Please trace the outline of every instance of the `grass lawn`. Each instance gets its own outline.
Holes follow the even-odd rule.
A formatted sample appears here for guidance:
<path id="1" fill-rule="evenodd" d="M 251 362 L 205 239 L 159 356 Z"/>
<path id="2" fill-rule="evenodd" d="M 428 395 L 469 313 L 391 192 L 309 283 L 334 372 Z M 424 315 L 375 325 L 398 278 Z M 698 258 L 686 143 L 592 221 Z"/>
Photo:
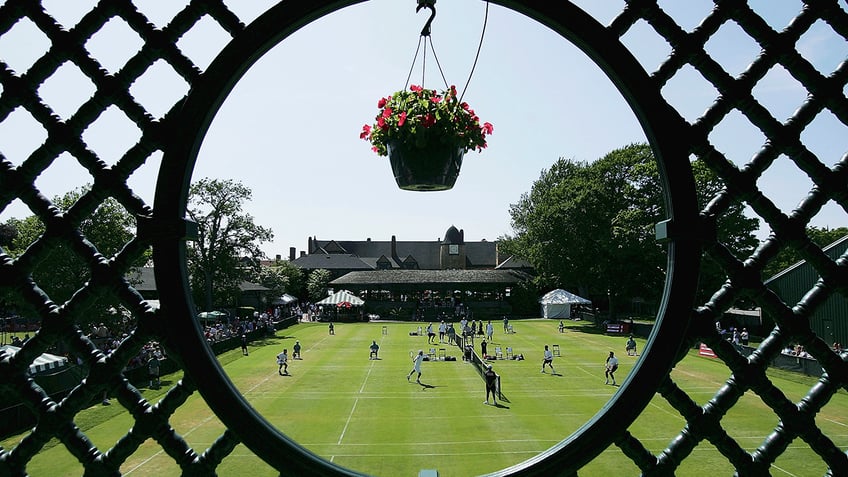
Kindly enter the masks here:
<path id="1" fill-rule="evenodd" d="M 625 338 L 592 333 L 580 323 L 569 322 L 567 333 L 557 333 L 555 320 L 512 321 L 516 334 L 505 335 L 498 325 L 489 352 L 510 347 L 528 359 L 493 361 L 507 399 L 498 406 L 486 405 L 483 381 L 471 365 L 462 361 L 458 347 L 427 343 L 427 337 L 408 336 L 418 326 L 408 323 L 336 324 L 335 335 L 329 335 L 326 324 L 305 323 L 277 332 L 277 336 L 251 347 L 249 357 L 236 350 L 218 357 L 242 394 L 267 420 L 308 449 L 330 461 L 367 474 L 383 476 L 416 476 L 421 469 L 437 469 L 441 477 L 477 475 L 493 472 L 529 459 L 565 438 L 595 414 L 619 388 L 604 384 L 603 367 L 608 351 L 614 350 L 622 363 L 616 377 L 622 382 L 637 358 L 624 354 Z M 776 415 L 749 391 L 722 420 L 722 427 L 748 452 L 757 448 L 777 424 Z M 656 455 L 661 452 L 686 424 L 683 418 L 662 398 L 657 396 L 628 430 Z M 676 383 L 701 405 L 710 400 L 730 374 L 718 360 L 693 356 L 695 352 L 671 373 Z M 170 423 L 197 452 L 203 452 L 225 428 L 196 393 L 171 417 Z M 75 422 L 102 451 L 106 451 L 134 425 L 131 418 L 120 405 L 94 406 L 77 415 Z M 129 475 L 179 476 L 179 469 L 154 441 L 148 440 L 123 464 L 122 473 Z M 773 466 L 771 475 L 824 475 L 826 466 L 804 441 L 795 440 Z M 83 475 L 83 468 L 56 440 L 30 461 L 27 471 L 33 476 Z M 820 429 L 842 449 L 848 448 L 848 394 L 842 389 L 815 419 Z M 703 441 L 681 465 L 676 476 L 703 475 L 706 468 L 716 475 L 733 475 L 733 469 L 711 444 Z M 218 475 L 266 476 L 279 475 L 241 444 L 218 466 Z M 639 469 L 614 445 L 581 471 L 580 476 L 639 475 Z M 816 381 L 811 378 L 775 370 L 770 377 L 789 399 L 798 402 Z M 422 386 L 405 378 L 411 367 L 410 352 L 432 348 L 457 357 L 457 361 L 423 362 Z M 290 376 L 278 376 L 275 357 L 284 347 L 290 350 L 296 339 L 302 344 L 302 360 L 290 360 Z M 558 376 L 539 372 L 544 344 L 558 344 L 563 355 L 553 360 Z M 380 360 L 368 360 L 370 341 L 380 344 Z M 142 389 L 146 397 L 155 403 L 166 390 Z M 3 441 L 3 448 L 10 449 L 21 436 Z M 181 376 L 163 377 L 165 388 Z M 640 352 L 645 341 L 637 339 Z"/>

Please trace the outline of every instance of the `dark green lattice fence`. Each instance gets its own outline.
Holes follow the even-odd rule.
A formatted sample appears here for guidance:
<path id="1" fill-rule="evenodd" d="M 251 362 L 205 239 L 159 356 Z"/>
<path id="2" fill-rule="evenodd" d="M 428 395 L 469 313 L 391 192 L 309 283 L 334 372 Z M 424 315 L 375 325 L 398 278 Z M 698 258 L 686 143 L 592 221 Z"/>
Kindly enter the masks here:
<path id="1" fill-rule="evenodd" d="M 0 450 L 0 475 L 24 475 L 27 463 L 54 436 L 81 461 L 88 475 L 113 475 L 146 438 L 153 438 L 186 474 L 213 475 L 218 464 L 241 442 L 285 475 L 341 475 L 349 472 L 311 456 L 249 410 L 218 367 L 190 317 L 183 244 L 192 234 L 191 224 L 184 220 L 185 199 L 198 145 L 219 104 L 252 61 L 302 25 L 357 1 L 286 0 L 246 26 L 221 0 L 193 1 L 159 29 L 127 0 L 98 2 L 72 29 L 64 30 L 39 1 L 7 0 L 0 8 L 0 37 L 27 18 L 49 39 L 50 49 L 24 72 L 14 72 L 0 56 L 0 122 L 21 107 L 46 131 L 47 139 L 18 166 L 0 156 L 0 211 L 18 198 L 41 219 L 47 231 L 17 259 L 0 250 L 0 287 L 39 310 L 41 330 L 16 356 L 0 360 L 0 392 L 22 400 L 38 418 L 38 424 L 16 447 Z M 776 31 L 743 1 L 718 0 L 699 26 L 688 32 L 652 0 L 632 0 L 606 28 L 569 2 L 549 0 L 493 1 L 538 20 L 581 48 L 600 65 L 635 110 L 660 161 L 669 215 L 657 230 L 669 246 L 668 281 L 651 344 L 627 384 L 601 415 L 580 432 L 538 457 L 501 473 L 505 475 L 572 475 L 613 444 L 648 475 L 670 475 L 701 441 L 708 441 L 743 475 L 767 475 L 770 466 L 794 439 L 803 439 L 837 476 L 848 474 L 848 458 L 816 424 L 815 417 L 837 390 L 848 386 L 848 363 L 812 332 L 810 315 L 830 296 L 848 292 L 847 258 L 831 259 L 809 239 L 804 228 L 829 201 L 848 211 L 848 158 L 817 158 L 801 135 L 816 117 L 826 112 L 848 126 L 848 62 L 844 61 L 833 71 L 819 71 L 794 47 L 801 36 L 821 20 L 841 38 L 848 38 L 848 15 L 837 0 L 809 0 L 783 31 Z M 128 361 L 149 340 L 161 341 L 186 374 L 156 405 L 146 401 L 120 372 Z M 699 405 L 670 379 L 670 368 L 699 340 L 710 345 L 729 369 L 731 376 L 706 405 Z M 89 373 L 63 401 L 54 403 L 24 372 L 33 359 L 57 342 L 85 358 Z M 743 298 L 757 303 L 778 325 L 751 357 L 746 359 L 718 335 L 714 325 L 724 311 Z M 826 372 L 801 402 L 792 402 L 764 373 L 769 362 L 790 342 L 802 343 Z M 32 277 L 32 272 L 57 242 L 68 246 L 88 267 L 91 280 L 64 303 L 55 303 Z M 106 356 L 87 339 L 77 323 L 89 306 L 105 296 L 116 298 L 132 312 L 135 328 L 118 349 Z M 73 423 L 76 413 L 107 389 L 136 420 L 130 431 L 110 449 L 100 449 Z M 80 224 L 109 196 L 114 198 L 137 219 L 137 236 L 114 256 L 105 256 L 80 232 Z M 747 452 L 722 429 L 722 418 L 747 391 L 752 391 L 778 415 L 781 422 L 755 452 Z M 798 250 L 822 277 L 798 303 L 785 303 L 763 285 L 762 270 L 786 246 Z M 688 422 L 663 453 L 654 456 L 627 430 L 657 390 Z M 93 187 L 64 214 L 36 188 L 35 179 L 66 151 L 91 173 Z M 109 107 L 117 107 L 143 134 L 113 166 L 107 166 L 83 140 L 83 131 Z M 185 81 L 191 92 L 158 121 L 130 94 L 130 86 L 160 59 Z M 736 256 L 717 237 L 715 223 L 732 204 L 746 203 L 774 232 L 751 256 Z M 192 449 L 169 423 L 169 416 L 197 390 L 228 428 L 208 449 Z M 757 188 L 757 180 L 784 154 L 813 184 L 806 198 L 788 216 Z M 663 86 L 686 68 L 693 68 L 717 90 L 716 101 L 695 122 L 688 122 L 662 97 Z M 38 90 L 67 61 L 76 66 L 96 87 L 94 95 L 63 121 Z M 115 74 L 107 72 L 83 47 L 113 17 L 125 22 L 143 42 Z M 800 108 L 786 121 L 781 122 L 751 93 L 760 80 L 779 65 L 810 92 Z M 704 50 L 706 42 L 727 23 L 735 23 L 760 46 L 761 52 L 744 72 L 734 77 Z M 741 167 L 710 144 L 709 133 L 736 111 L 766 137 L 755 155 Z M 203 16 L 216 22 L 233 38 L 209 67 L 202 71 L 176 44 Z M 620 41 L 637 23 L 648 25 L 671 46 L 671 55 L 653 72 L 647 72 Z M 163 308 L 153 311 L 124 276 L 139 257 L 152 248 Z M 692 155 L 703 159 L 727 185 L 698 211 L 688 160 Z M 164 152 L 154 205 L 148 204 L 133 193 L 126 180 L 157 151 Z M 725 270 L 728 281 L 705 303 L 695 303 L 696 278 L 702 250 Z"/>

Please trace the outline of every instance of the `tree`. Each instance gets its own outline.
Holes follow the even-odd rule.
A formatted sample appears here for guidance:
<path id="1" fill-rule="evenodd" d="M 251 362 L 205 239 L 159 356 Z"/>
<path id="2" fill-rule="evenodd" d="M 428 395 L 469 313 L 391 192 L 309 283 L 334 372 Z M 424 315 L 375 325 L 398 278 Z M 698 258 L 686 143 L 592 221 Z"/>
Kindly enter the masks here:
<path id="1" fill-rule="evenodd" d="M 187 252 L 188 264 L 195 301 L 201 304 L 204 310 L 211 310 L 215 307 L 235 304 L 238 296 L 240 283 L 255 274 L 264 255 L 259 245 L 273 239 L 273 231 L 255 224 L 252 216 L 243 212 L 243 204 L 252 199 L 252 191 L 238 182 L 229 179 L 223 180 L 205 178 L 191 185 L 189 192 L 188 215 L 198 225 L 198 240 L 188 243 Z"/>
<path id="2" fill-rule="evenodd" d="M 298 297 L 302 295 L 305 282 L 302 270 L 287 261 L 279 260 L 275 260 L 271 265 L 260 267 L 252 279 L 252 281 L 256 282 L 269 289 L 273 295 L 279 296 L 285 293 Z"/>
<path id="3" fill-rule="evenodd" d="M 17 231 L 14 225 L 8 222 L 6 223 L 0 223 L 0 247 L 11 247 L 17 235 Z"/>
<path id="4" fill-rule="evenodd" d="M 793 247 L 786 247 L 779 252 L 775 258 L 768 263 L 763 272 L 763 277 L 768 279 L 803 259 L 800 253 Z M 806 228 L 807 234 L 818 247 L 825 247 L 848 235 L 848 228 L 844 227 L 840 227 L 832 229 L 826 227 L 822 228 L 812 226 Z"/>
<path id="5" fill-rule="evenodd" d="M 570 288 L 598 303 L 608 303 L 610 314 L 614 314 L 615 304 L 638 298 L 648 302 L 658 302 L 665 273 L 666 256 L 663 247 L 655 241 L 655 224 L 666 218 L 658 168 L 648 144 L 634 144 L 613 151 L 592 163 L 560 159 L 548 170 L 542 171 L 541 176 L 510 210 L 515 236 L 502 238 L 503 249 L 507 252 L 528 260 L 538 271 L 537 284 L 543 289 Z M 758 221 L 744 217 L 742 206 L 730 208 L 719 221 L 722 237 L 734 250 L 745 251 L 757 245 L 753 233 Z M 721 185 L 706 167 L 696 161 L 693 165 L 700 198 L 705 201 Z"/>
<path id="6" fill-rule="evenodd" d="M 316 269 L 311 272 L 307 280 L 307 291 L 311 300 L 314 301 L 318 301 L 327 296 L 328 285 L 331 280 L 331 273 L 325 269 Z"/>
<path id="7" fill-rule="evenodd" d="M 56 242 L 32 270 L 32 276 L 40 288 L 46 292 L 54 302 L 61 304 L 66 301 L 90 279 L 90 270 L 85 261 L 64 242 Z M 107 198 L 87 217 L 80 222 L 79 228 L 87 240 L 105 257 L 111 257 L 121 250 L 135 235 L 136 223 L 134 217 L 115 199 Z M 21 255 L 45 233 L 44 223 L 36 216 L 30 216 L 23 219 L 12 218 L 3 224 L 4 236 L 9 238 L 8 252 L 13 258 Z M 100 299 L 94 309 L 86 313 L 84 321 L 99 321 L 109 314 L 107 310 L 111 308 L 117 309 L 120 303 L 116 297 L 107 296 Z M 87 185 L 52 200 L 60 210 L 67 211 L 91 188 Z M 15 294 L 7 294 L 6 300 L 24 311 L 30 306 Z M 137 260 L 136 265 L 141 266 L 149 260 L 149 251 Z"/>

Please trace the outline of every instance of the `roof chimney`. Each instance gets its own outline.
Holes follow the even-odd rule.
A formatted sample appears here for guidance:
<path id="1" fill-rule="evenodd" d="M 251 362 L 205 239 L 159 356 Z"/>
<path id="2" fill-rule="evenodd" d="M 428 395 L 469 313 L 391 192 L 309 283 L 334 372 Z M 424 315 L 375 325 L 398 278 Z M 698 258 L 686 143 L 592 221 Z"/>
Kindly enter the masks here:
<path id="1" fill-rule="evenodd" d="M 290 247 L 289 252 L 289 259 L 290 261 L 294 261 L 296 257 L 296 247 Z"/>

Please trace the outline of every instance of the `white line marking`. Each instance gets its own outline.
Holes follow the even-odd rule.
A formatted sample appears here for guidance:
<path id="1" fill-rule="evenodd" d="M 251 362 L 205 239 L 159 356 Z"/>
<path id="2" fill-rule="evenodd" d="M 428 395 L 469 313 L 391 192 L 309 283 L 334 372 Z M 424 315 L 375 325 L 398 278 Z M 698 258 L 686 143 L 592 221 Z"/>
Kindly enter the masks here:
<path id="1" fill-rule="evenodd" d="M 348 428 L 357 405 L 358 404 L 359 396 L 357 396 L 342 431 L 337 444 L 340 445 L 345 435 L 347 428 Z M 359 390 L 359 394 L 362 394 L 372 371 L 373 370 L 375 361 L 371 359 L 370 364 L 367 372 L 362 384 Z"/>
<path id="2" fill-rule="evenodd" d="M 788 475 L 793 477 L 797 477 L 796 475 L 774 464 L 771 464 L 771 467 L 780 471 Z"/>

